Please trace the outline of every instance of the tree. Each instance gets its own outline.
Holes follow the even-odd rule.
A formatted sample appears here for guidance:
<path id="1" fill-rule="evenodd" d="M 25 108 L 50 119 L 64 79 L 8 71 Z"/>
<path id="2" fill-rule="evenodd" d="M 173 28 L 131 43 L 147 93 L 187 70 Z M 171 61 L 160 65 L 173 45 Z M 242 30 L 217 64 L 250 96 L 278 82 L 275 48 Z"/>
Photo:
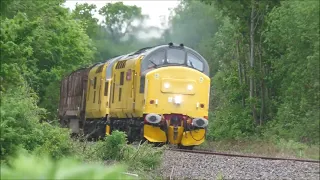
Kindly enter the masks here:
<path id="1" fill-rule="evenodd" d="M 242 64 L 241 62 L 238 63 L 239 79 L 239 83 L 242 83 L 242 79 L 243 77 L 246 81 L 246 77 L 241 76 L 241 72 L 245 64 L 248 62 L 250 68 L 247 74 L 249 75 L 249 99 L 253 120 L 256 125 L 260 125 L 264 122 L 265 118 L 265 89 L 266 89 L 264 81 L 264 65 L 265 63 L 261 57 L 262 50 L 258 51 L 257 50 L 256 46 L 261 47 L 261 34 L 262 28 L 264 24 L 264 18 L 267 13 L 275 6 L 279 3 L 279 0 L 265 1 L 252 0 L 250 1 L 224 1 L 218 0 L 212 1 L 206 0 L 202 0 L 204 3 L 211 4 L 221 10 L 225 15 L 229 17 L 233 20 L 239 20 L 242 25 L 239 27 L 239 31 L 244 38 L 240 42 L 239 38 L 234 41 L 240 46 L 249 45 L 250 49 L 246 52 L 239 51 L 238 57 L 247 57 L 247 61 Z M 256 56 L 260 56 L 259 61 L 260 69 L 257 69 Z M 260 114 L 256 113 L 258 112 L 257 105 L 260 99 L 261 103 Z M 260 81 L 261 90 L 259 92 L 258 85 Z M 241 53 L 245 53 L 242 56 Z"/>
<path id="2" fill-rule="evenodd" d="M 97 35 L 99 35 L 98 29 L 99 31 L 98 19 L 94 17 L 93 18 L 93 13 L 96 12 L 96 5 L 92 4 L 89 5 L 88 3 L 80 4 L 76 3 L 76 7 L 75 8 L 72 12 L 72 17 L 76 20 L 82 21 L 81 22 L 82 24 L 84 29 L 86 30 L 87 35 L 91 38 L 96 38 Z"/>
<path id="3" fill-rule="evenodd" d="M 283 1 L 280 7 L 273 9 L 267 17 L 267 26 L 263 33 L 264 41 L 264 45 L 268 54 L 267 59 L 271 66 L 272 73 L 268 75 L 269 82 L 272 86 L 274 90 L 273 94 L 277 110 L 273 121 L 269 123 L 268 135 L 277 136 L 304 142 L 319 143 L 319 100 L 320 96 L 319 85 L 319 70 L 320 66 L 319 59 L 319 1 Z"/>
<path id="4" fill-rule="evenodd" d="M 80 24 L 73 20 L 67 10 L 58 3 L 46 5 L 47 1 L 37 1 L 33 4 L 29 2 L 23 3 L 16 7 L 8 7 L 8 9 L 13 8 L 17 8 L 26 13 L 20 13 L 16 15 L 11 19 L 6 18 L 1 25 L 1 63 L 1 77 L 4 90 L 11 85 L 15 86 L 27 81 L 30 86 L 37 92 L 40 98 L 40 105 L 48 109 L 52 116 L 56 113 L 57 104 L 59 97 L 59 82 L 61 77 L 67 73 L 69 73 L 79 67 L 90 64 L 93 60 L 93 55 L 95 50 L 90 39 L 83 30 Z M 30 10 L 35 6 L 48 8 L 38 8 L 38 16 Z M 10 6 L 16 4 L 21 1 L 17 0 L 12 2 Z M 49 102 L 44 104 L 44 99 Z M 56 84 L 53 88 L 51 84 Z M 45 13 L 51 13 L 52 15 Z"/>
<path id="5" fill-rule="evenodd" d="M 136 20 L 141 21 L 144 17 L 141 13 L 141 8 L 140 8 L 136 6 L 127 6 L 125 5 L 121 2 L 117 2 L 115 3 L 108 3 L 99 10 L 99 14 L 104 16 L 105 20 L 103 23 L 111 35 L 114 42 L 119 42 L 121 38 L 128 34 L 133 30 L 134 26 L 133 21 Z"/>

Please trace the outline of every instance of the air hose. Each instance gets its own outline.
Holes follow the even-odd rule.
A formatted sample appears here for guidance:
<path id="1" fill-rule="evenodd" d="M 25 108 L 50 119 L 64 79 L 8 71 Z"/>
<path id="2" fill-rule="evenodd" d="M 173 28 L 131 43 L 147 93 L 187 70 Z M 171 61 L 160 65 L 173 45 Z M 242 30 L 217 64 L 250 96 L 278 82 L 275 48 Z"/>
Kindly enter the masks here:
<path id="1" fill-rule="evenodd" d="M 205 126 L 204 130 L 205 128 L 205 133 L 203 137 L 202 138 L 198 140 L 194 138 L 192 134 L 192 129 L 190 132 L 191 137 L 196 141 L 200 141 L 204 139 L 206 135 L 207 131 L 207 128 Z"/>

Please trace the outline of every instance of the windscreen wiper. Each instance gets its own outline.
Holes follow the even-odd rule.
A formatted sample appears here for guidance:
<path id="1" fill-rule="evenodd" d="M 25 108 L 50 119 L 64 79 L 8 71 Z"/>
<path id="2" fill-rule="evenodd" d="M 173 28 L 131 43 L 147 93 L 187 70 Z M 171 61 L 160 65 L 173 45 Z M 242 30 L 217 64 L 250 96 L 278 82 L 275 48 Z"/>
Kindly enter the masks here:
<path id="1" fill-rule="evenodd" d="M 195 68 L 192 63 L 193 62 L 189 61 L 191 66 L 194 68 Z"/>
<path id="2" fill-rule="evenodd" d="M 149 60 L 150 62 L 156 66 L 157 66 L 157 64 L 151 60 Z"/>

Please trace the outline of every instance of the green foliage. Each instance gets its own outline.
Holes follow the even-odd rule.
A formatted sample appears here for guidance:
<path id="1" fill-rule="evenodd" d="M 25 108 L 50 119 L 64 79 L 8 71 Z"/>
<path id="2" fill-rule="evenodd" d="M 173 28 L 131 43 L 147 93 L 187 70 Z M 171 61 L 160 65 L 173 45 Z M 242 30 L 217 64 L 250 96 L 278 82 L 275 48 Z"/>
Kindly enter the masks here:
<path id="1" fill-rule="evenodd" d="M 153 145 L 145 143 L 142 144 L 137 148 L 127 144 L 126 133 L 119 131 L 113 131 L 111 135 L 106 137 L 104 141 L 99 141 L 93 148 L 94 153 L 99 159 L 104 160 L 116 160 L 124 163 L 128 165 L 131 169 L 136 171 L 140 170 L 143 171 L 152 170 L 156 168 L 160 164 L 164 148 L 154 148 Z"/>
<path id="2" fill-rule="evenodd" d="M 45 122 L 38 127 L 37 128 L 36 136 L 40 137 L 38 140 L 39 147 L 38 145 L 36 149 L 34 149 L 34 153 L 38 155 L 47 154 L 56 159 L 59 159 L 63 157 L 72 155 L 73 151 L 74 151 L 71 147 L 71 141 L 69 133 L 66 129 L 62 129 L 56 126 L 53 126 Z"/>
<path id="3" fill-rule="evenodd" d="M 254 131 L 254 125 L 250 116 L 249 110 L 244 110 L 241 106 L 241 105 L 232 104 L 229 104 L 222 106 L 217 109 L 214 115 L 214 117 L 210 116 L 210 122 L 208 138 L 211 139 L 215 140 L 228 139 L 239 139 L 248 137 L 252 135 Z"/>
<path id="4" fill-rule="evenodd" d="M 119 160 L 123 158 L 123 149 L 125 146 L 127 141 L 126 139 L 126 135 L 124 132 L 118 131 L 113 131 L 111 135 L 105 138 L 105 141 L 101 141 L 97 143 L 97 154 L 101 159 L 106 160 L 112 159 L 113 160 Z"/>
<path id="5" fill-rule="evenodd" d="M 47 156 L 25 155 L 21 154 L 15 159 L 10 164 L 10 166 L 1 166 L 1 179 L 135 179 L 123 174 L 125 167 L 119 165 L 108 167 L 102 165 L 94 164 L 83 164 L 83 162 L 76 161 L 70 158 L 54 161 Z"/>
<path id="6" fill-rule="evenodd" d="M 140 8 L 136 6 L 128 6 L 123 4 L 123 2 L 117 2 L 115 3 L 108 3 L 99 10 L 99 14 L 104 16 L 105 18 L 105 24 L 107 29 L 111 35 L 113 39 L 114 42 L 119 42 L 119 40 L 132 31 L 134 27 L 132 23 L 133 23 L 134 20 L 142 20 L 143 17 L 141 13 L 141 8 Z"/>
<path id="7" fill-rule="evenodd" d="M 143 178 L 150 178 L 145 172 L 150 172 L 155 170 L 160 165 L 165 147 L 156 148 L 151 144 L 146 143 L 141 144 L 137 147 L 127 144 L 126 133 L 119 131 L 113 131 L 111 135 L 104 138 L 104 140 L 94 143 L 84 142 L 74 142 L 72 146 L 75 151 L 73 157 L 79 160 L 86 162 L 104 162 L 108 164 L 114 164 L 115 162 L 119 162 L 128 166 L 128 170 L 142 175 Z"/>
<path id="8" fill-rule="evenodd" d="M 32 58 L 33 50 L 30 43 L 34 40 L 30 35 L 32 30 L 36 25 L 35 23 L 30 23 L 25 15 L 20 13 L 13 19 L 7 19 L 3 20 L 1 24 L 0 39 L 1 39 L 0 44 L 1 48 L 0 52 L 1 56 L 1 68 L 0 72 L 1 82 L 1 90 L 3 91 L 13 86 L 22 85 L 24 81 L 24 75 L 34 77 L 33 72 L 28 71 L 28 64 L 30 64 L 29 67 L 33 64 L 27 61 Z"/>
<path id="9" fill-rule="evenodd" d="M 35 94 L 29 93 L 30 89 L 25 87 L 20 87 L 20 89 L 11 89 L 6 93 L 1 94 L 1 127 L 1 157 L 2 161 L 6 156 L 12 155 L 22 146 L 27 146 L 31 149 L 35 148 L 36 144 L 33 140 L 36 138 L 32 136 L 32 131 L 33 127 L 37 122 L 43 114 L 44 110 L 36 106 L 36 98 Z"/>
<path id="10" fill-rule="evenodd" d="M 70 154 L 72 150 L 70 144 L 69 133 L 65 130 L 51 125 L 47 123 L 39 123 L 40 119 L 45 115 L 45 110 L 37 106 L 37 97 L 31 89 L 26 86 L 22 86 L 18 88 L 10 89 L 6 92 L 1 94 L 1 122 L 0 126 L 1 136 L 0 140 L 1 146 L 1 160 L 5 160 L 9 157 L 15 156 L 18 149 L 23 148 L 30 152 L 35 150 L 37 154 L 43 154 L 47 153 L 54 158 L 60 158 Z"/>
<path id="11" fill-rule="evenodd" d="M 75 8 L 72 12 L 72 17 L 77 20 L 80 20 L 80 22 L 83 27 L 86 31 L 86 34 L 91 38 L 95 37 L 97 36 L 99 32 L 98 19 L 94 17 L 93 18 L 93 13 L 96 12 L 96 5 L 92 4 L 85 3 L 83 4 L 79 4 L 77 3 Z"/>
<path id="12" fill-rule="evenodd" d="M 296 152 L 297 154 L 303 152 L 301 151 L 305 151 L 308 148 L 307 145 L 291 140 L 287 141 L 283 139 L 279 139 L 277 142 L 276 140 L 277 144 L 276 142 L 277 147 L 281 149 L 281 151 L 292 150 Z"/>
<path id="13" fill-rule="evenodd" d="M 210 105 L 210 124 L 208 138 L 215 139 L 236 139 L 246 137 L 263 135 L 267 138 L 276 139 L 282 138 L 302 142 L 319 143 L 319 94 L 319 2 L 309 1 L 284 1 L 280 3 L 276 0 L 266 2 L 258 1 L 202 1 L 203 3 L 185 0 L 181 2 L 172 18 L 172 33 L 173 39 L 182 39 L 188 45 L 196 48 L 209 62 L 212 77 Z M 250 67 L 250 49 L 253 45 L 254 59 L 252 67 Z M 254 30 L 250 32 L 250 22 L 254 22 Z M 250 42 L 250 33 L 254 33 L 254 42 Z M 252 117 L 255 109 L 256 119 Z M 251 13 L 253 13 L 253 21 L 251 21 Z M 253 97 L 248 97 L 251 91 Z M 248 88 L 253 84 L 253 89 Z M 252 78 L 253 83 L 249 82 Z"/>
<path id="14" fill-rule="evenodd" d="M 2 81 L 2 90 L 6 90 L 10 86 L 20 85 L 26 80 L 31 87 L 36 91 L 40 99 L 40 106 L 47 109 L 51 119 L 55 117 L 59 95 L 59 82 L 62 76 L 81 66 L 89 65 L 92 60 L 95 49 L 91 41 L 85 33 L 79 23 L 72 19 L 65 8 L 60 7 L 61 1 L 53 1 L 49 3 L 45 1 L 37 1 L 33 3 L 30 1 L 22 1 L 16 0 L 9 4 L 10 8 L 24 13 L 19 13 L 12 16 L 12 19 L 5 18 L 1 25 L 1 69 L 0 74 Z M 51 16 L 42 15 L 40 14 L 51 13 Z M 37 15 L 32 12 L 38 10 Z M 11 17 L 11 15 L 6 13 L 7 17 Z"/>
<path id="15" fill-rule="evenodd" d="M 129 145 L 128 144 L 125 148 L 126 153 L 124 153 L 123 161 L 133 170 L 136 171 L 141 171 L 143 172 L 153 170 L 157 168 L 160 164 L 161 162 L 164 149 L 164 147 L 159 148 L 155 148 L 152 144 L 148 144 L 147 142 L 143 142 L 145 143 L 139 145 L 137 149 Z"/>
<path id="16" fill-rule="evenodd" d="M 265 31 L 265 42 L 268 46 L 269 60 L 276 72 L 271 75 L 272 83 L 279 85 L 274 87 L 278 96 L 277 100 L 278 109 L 275 120 L 269 123 L 270 127 L 266 131 L 270 134 L 276 135 L 288 139 L 292 139 L 297 141 L 319 143 L 319 125 L 320 121 L 319 112 L 319 96 L 320 98 L 319 86 L 319 2 L 307 1 L 296 1 L 292 2 L 284 1 L 279 8 L 274 9 L 268 16 L 268 27 Z"/>

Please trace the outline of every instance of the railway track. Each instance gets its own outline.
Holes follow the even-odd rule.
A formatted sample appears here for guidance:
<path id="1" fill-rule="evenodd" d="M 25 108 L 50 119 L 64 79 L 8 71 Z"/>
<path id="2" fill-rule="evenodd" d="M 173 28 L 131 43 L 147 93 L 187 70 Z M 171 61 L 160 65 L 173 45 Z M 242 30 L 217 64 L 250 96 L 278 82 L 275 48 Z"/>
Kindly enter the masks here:
<path id="1" fill-rule="evenodd" d="M 173 151 L 184 152 L 200 154 L 207 154 L 212 155 L 225 156 L 236 157 L 253 158 L 259 159 L 272 160 L 297 161 L 302 162 L 319 163 L 320 165 L 320 161 L 318 160 L 303 159 L 287 158 L 272 157 L 262 156 L 243 155 L 239 154 L 235 154 L 219 152 L 208 151 L 198 150 L 192 150 L 180 149 L 174 148 L 170 148 L 167 150 Z"/>

